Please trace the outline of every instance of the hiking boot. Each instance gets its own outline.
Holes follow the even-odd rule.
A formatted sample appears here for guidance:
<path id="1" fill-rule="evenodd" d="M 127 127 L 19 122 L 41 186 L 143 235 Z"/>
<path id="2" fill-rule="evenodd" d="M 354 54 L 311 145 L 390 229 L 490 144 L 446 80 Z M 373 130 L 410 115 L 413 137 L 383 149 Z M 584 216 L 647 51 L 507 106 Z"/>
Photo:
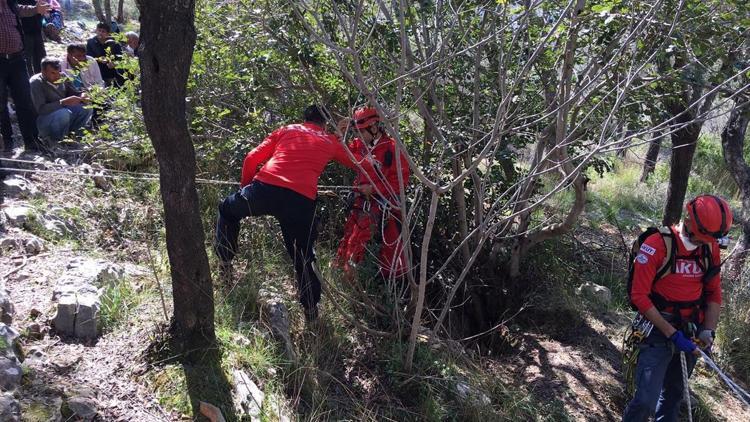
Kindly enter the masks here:
<path id="1" fill-rule="evenodd" d="M 315 323 L 318 319 L 319 315 L 318 313 L 318 309 L 317 305 L 316 305 L 311 308 L 307 309 L 308 308 L 304 309 L 304 315 L 306 324 L 310 324 Z"/>

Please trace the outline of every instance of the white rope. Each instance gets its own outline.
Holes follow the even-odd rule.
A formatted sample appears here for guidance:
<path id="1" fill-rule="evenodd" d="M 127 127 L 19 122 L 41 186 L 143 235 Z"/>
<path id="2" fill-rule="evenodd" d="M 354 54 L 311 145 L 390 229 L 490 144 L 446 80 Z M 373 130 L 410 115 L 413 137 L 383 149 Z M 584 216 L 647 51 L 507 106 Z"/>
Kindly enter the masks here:
<path id="1" fill-rule="evenodd" d="M 701 355 L 706 363 L 713 369 L 717 372 L 720 377 L 729 387 L 735 394 L 746 406 L 750 407 L 750 395 L 746 391 L 741 388 L 724 373 L 718 366 L 706 353 L 699 349 Z"/>
<path id="2" fill-rule="evenodd" d="M 688 421 L 693 422 L 691 401 L 688 382 L 688 372 L 686 360 L 686 356 L 685 352 L 680 352 L 680 358 L 682 370 L 683 385 L 684 389 L 683 393 L 685 402 L 686 402 L 688 415 Z"/>
<path id="3" fill-rule="evenodd" d="M 86 177 L 102 177 L 110 179 L 140 180 L 145 181 L 158 181 L 160 174 L 156 173 L 129 172 L 120 170 L 100 169 L 92 169 L 98 173 L 84 173 L 72 171 L 37 169 L 27 169 L 12 167 L 0 167 L 0 171 L 4 171 L 20 173 L 31 173 Z M 0 161 L 6 161 L 37 164 L 37 165 L 54 166 L 75 170 L 79 167 L 55 163 L 36 162 L 25 160 L 17 160 L 0 158 Z M 200 178 L 195 178 L 196 184 L 238 185 L 238 182 Z M 332 185 L 319 185 L 317 189 L 332 190 L 351 190 L 352 186 Z M 105 174 L 109 172 L 115 172 L 121 174 Z"/>

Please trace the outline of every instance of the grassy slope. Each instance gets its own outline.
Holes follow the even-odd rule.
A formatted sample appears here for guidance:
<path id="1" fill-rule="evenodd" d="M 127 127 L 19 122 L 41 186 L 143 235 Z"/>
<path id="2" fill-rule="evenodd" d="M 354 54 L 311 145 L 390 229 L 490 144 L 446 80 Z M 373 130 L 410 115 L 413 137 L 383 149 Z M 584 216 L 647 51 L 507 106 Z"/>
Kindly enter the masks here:
<path id="1" fill-rule="evenodd" d="M 402 341 L 374 336 L 354 327 L 340 311 L 377 322 L 344 304 L 334 308 L 330 294 L 324 302 L 322 322 L 318 330 L 305 331 L 290 280 L 294 279 L 273 220 L 260 220 L 244 226 L 242 244 L 247 246 L 238 259 L 239 279 L 230 292 L 216 291 L 216 320 L 222 355 L 216 365 L 200 368 L 183 366 L 171 358 L 161 331 L 150 324 L 142 327 L 152 345 L 145 357 L 149 370 L 131 381 L 148 385 L 173 418 L 193 414 L 193 406 L 198 399 L 219 405 L 229 419 L 233 419 L 228 384 L 233 369 L 245 369 L 270 399 L 264 404 L 264 420 L 278 420 L 273 402 L 303 420 L 545 420 L 616 419 L 626 401 L 619 376 L 620 335 L 628 319 L 622 277 L 622 250 L 640 228 L 657 223 L 665 190 L 666 167 L 661 166 L 647 185 L 638 184 L 639 167 L 625 162 L 601 178 L 592 178 L 588 208 L 575 233 L 542 245 L 527 266 L 539 287 L 529 299 L 531 307 L 508 325 L 510 351 L 501 357 L 484 357 L 472 351 L 460 352 L 448 344 L 419 343 L 413 373 L 404 372 L 401 361 L 406 346 Z M 105 255 L 128 259 L 153 268 L 163 284 L 168 274 L 158 213 L 147 206 L 158 202 L 158 188 L 151 182 L 114 180 L 114 192 L 128 200 L 115 203 L 105 200 L 112 195 L 89 187 L 76 195 L 91 206 L 65 208 L 86 237 L 56 239 L 38 227 L 38 234 L 62 247 L 99 251 Z M 293 340 L 300 359 L 296 362 L 287 361 L 259 318 L 256 302 L 259 288 L 270 286 L 282 291 L 291 311 Z M 134 321 L 133 309 L 147 307 L 160 313 L 160 302 L 153 278 L 137 291 L 127 286 L 108 292 L 104 310 L 109 330 L 116 331 Z M 717 380 L 701 369 L 693 385 L 701 400 L 703 420 L 736 420 L 740 408 L 727 397 Z M 698 159 L 691 192 L 710 191 L 729 194 L 709 163 L 717 157 L 708 153 Z M 598 306 L 576 296 L 573 291 L 584 280 L 610 287 L 614 300 L 610 306 Z M 332 242 L 321 242 L 321 266 L 328 281 L 351 294 L 327 266 Z M 211 230 L 215 200 L 203 202 L 207 233 Z M 457 384 L 468 384 L 475 393 L 467 399 L 457 393 Z M 223 193 L 210 186 L 201 188 L 204 198 L 218 198 Z M 41 210 L 56 205 L 54 197 L 32 204 Z M 544 212 L 553 213 L 569 199 L 562 197 Z"/>
<path id="2" fill-rule="evenodd" d="M 376 338 L 354 327 L 330 303 L 323 307 L 323 324 L 316 332 L 305 332 L 293 297 L 292 274 L 275 237 L 263 234 L 272 223 L 264 222 L 243 241 L 262 246 L 246 256 L 245 274 L 230 295 L 218 297 L 217 329 L 224 345 L 225 367 L 242 367 L 253 373 L 266 393 L 284 395 L 302 420 L 575 420 L 599 414 L 601 419 L 615 419 L 626 402 L 619 377 L 619 342 L 629 314 L 624 292 L 622 251 L 640 229 L 658 223 L 666 190 L 667 167 L 662 164 L 647 184 L 639 184 L 640 166 L 628 162 L 615 165 L 614 171 L 591 181 L 588 208 L 574 234 L 542 246 L 537 256 L 546 281 L 540 282 L 558 292 L 551 301 L 540 292 L 537 299 L 553 309 L 548 313 L 532 310 L 519 318 L 514 352 L 503 358 L 484 358 L 475 354 L 462 355 L 421 342 L 416 354 L 416 369 L 411 376 L 403 371 L 401 363 L 405 345 L 399 341 Z M 253 305 L 259 286 L 271 283 L 284 289 L 293 317 L 293 339 L 301 358 L 299 363 L 286 362 L 256 320 L 257 312 Z M 694 178 L 690 185 L 690 194 L 711 191 L 729 196 L 727 176 L 715 177 L 716 144 L 699 150 Z M 701 370 L 693 385 L 700 398 L 702 420 L 733 419 L 733 413 L 721 409 L 730 402 L 714 380 Z M 574 288 L 585 280 L 608 286 L 613 292 L 613 303 L 603 308 L 575 296 Z M 458 397 L 454 385 L 463 380 L 488 396 L 490 403 Z M 166 402 L 188 412 L 187 401 L 179 400 L 182 384 L 162 390 Z M 337 283 L 337 273 L 325 272 L 330 282 Z M 327 269 L 326 252 L 320 266 Z M 567 199 L 563 196 L 557 205 L 562 207 Z"/>

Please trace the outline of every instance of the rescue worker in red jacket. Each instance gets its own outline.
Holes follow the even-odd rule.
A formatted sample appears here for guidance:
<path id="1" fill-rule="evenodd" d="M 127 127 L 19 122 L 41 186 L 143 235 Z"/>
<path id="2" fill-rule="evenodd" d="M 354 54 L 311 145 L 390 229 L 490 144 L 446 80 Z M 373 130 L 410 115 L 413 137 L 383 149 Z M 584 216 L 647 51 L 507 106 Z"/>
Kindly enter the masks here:
<path id="1" fill-rule="evenodd" d="M 316 239 L 315 214 L 318 178 L 331 159 L 353 169 L 360 167 L 369 168 L 366 162 L 356 163 L 350 159 L 346 148 L 337 136 L 328 133 L 324 130 L 326 119 L 323 111 L 319 106 L 313 105 L 304 110 L 304 123 L 284 126 L 271 133 L 263 142 L 247 154 L 243 164 L 240 190 L 226 198 L 219 206 L 215 249 L 222 263 L 222 273 L 231 272 L 231 262 L 235 255 L 241 220 L 249 216 L 273 215 L 278 220 L 286 249 L 294 264 L 299 293 L 306 320 L 310 322 L 317 319 L 321 288 L 321 279 L 314 265 L 316 259 L 313 247 Z"/>
<path id="2" fill-rule="evenodd" d="M 353 185 L 355 194 L 350 213 L 345 225 L 344 235 L 339 245 L 335 262 L 336 266 L 343 268 L 346 277 L 353 277 L 354 267 L 364 259 L 367 245 L 374 235 L 382 241 L 377 260 L 381 275 L 386 278 L 402 276 L 408 269 L 401 237 L 400 195 L 407 183 L 410 175 L 408 162 L 403 154 L 397 152 L 395 141 L 384 132 L 380 118 L 375 108 L 367 107 L 355 111 L 352 124 L 359 136 L 350 143 L 349 148 L 356 157 L 361 158 L 370 157 L 374 166 L 359 171 Z"/>
<path id="3" fill-rule="evenodd" d="M 633 264 L 633 274 L 630 301 L 655 327 L 641 344 L 636 367 L 636 389 L 634 397 L 625 410 L 622 421 L 645 421 L 655 414 L 657 421 L 677 421 L 684 390 L 680 352 L 686 353 L 688 372 L 692 372 L 699 354 L 694 338 L 703 349 L 711 348 L 719 318 L 721 301 L 720 258 L 718 240 L 725 238 L 732 224 L 732 211 L 724 199 L 711 195 L 700 195 L 686 204 L 686 214 L 681 224 L 671 227 L 672 237 L 655 232 L 643 242 Z M 667 241 L 671 244 L 674 252 L 668 255 Z M 663 268 L 665 272 L 660 278 L 656 272 Z"/>

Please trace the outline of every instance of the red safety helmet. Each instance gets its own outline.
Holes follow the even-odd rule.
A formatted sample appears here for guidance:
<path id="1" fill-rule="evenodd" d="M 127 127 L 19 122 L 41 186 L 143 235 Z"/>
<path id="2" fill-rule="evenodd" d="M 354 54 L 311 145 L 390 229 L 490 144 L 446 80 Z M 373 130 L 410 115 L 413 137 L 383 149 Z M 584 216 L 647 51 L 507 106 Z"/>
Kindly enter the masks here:
<path id="1" fill-rule="evenodd" d="M 726 236 L 733 222 L 733 215 L 730 207 L 727 201 L 715 195 L 700 195 L 695 198 L 686 204 L 686 209 L 687 215 L 685 219 L 685 224 L 688 232 L 698 240 L 708 243 Z"/>
<path id="2" fill-rule="evenodd" d="M 354 118 L 354 125 L 356 129 L 364 129 L 369 127 L 376 123 L 380 122 L 380 118 L 376 109 L 372 107 L 365 107 L 357 110 L 354 113 L 353 120 Z"/>

